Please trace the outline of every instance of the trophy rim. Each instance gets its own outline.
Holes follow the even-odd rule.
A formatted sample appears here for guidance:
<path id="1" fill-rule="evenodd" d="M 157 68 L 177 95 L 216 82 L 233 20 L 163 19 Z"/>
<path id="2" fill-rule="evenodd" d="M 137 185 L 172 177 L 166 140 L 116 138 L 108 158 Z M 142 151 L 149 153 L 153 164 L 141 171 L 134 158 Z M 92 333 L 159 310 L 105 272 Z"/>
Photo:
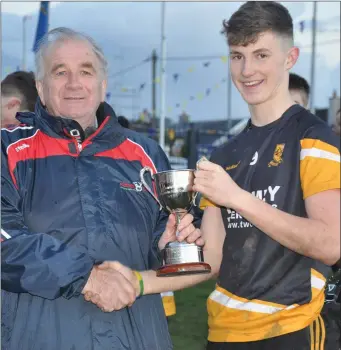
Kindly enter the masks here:
<path id="1" fill-rule="evenodd" d="M 186 171 L 189 172 L 187 171 L 195 172 L 195 169 L 169 169 L 171 170 L 166 170 L 155 173 L 158 174 L 172 172 L 182 172 Z"/>

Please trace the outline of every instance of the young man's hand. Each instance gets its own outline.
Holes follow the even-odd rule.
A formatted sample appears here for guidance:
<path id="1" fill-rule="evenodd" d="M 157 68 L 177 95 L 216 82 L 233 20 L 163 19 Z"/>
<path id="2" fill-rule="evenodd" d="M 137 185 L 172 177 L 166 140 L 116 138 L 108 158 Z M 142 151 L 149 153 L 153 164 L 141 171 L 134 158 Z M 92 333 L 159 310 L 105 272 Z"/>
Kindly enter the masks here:
<path id="1" fill-rule="evenodd" d="M 198 169 L 195 173 L 195 177 L 193 190 L 199 192 L 206 198 L 217 205 L 233 209 L 235 204 L 238 203 L 238 199 L 244 190 L 239 187 L 225 170 L 221 166 L 206 160 L 198 163 L 197 168 Z"/>
<path id="2" fill-rule="evenodd" d="M 166 228 L 159 241 L 158 246 L 160 250 L 164 249 L 167 243 L 172 242 L 177 240 L 179 242 L 185 241 L 188 243 L 194 243 L 200 246 L 203 246 L 205 242 L 204 241 L 200 229 L 196 229 L 193 224 L 193 215 L 187 213 L 181 220 L 179 225 L 177 228 L 175 214 L 170 215 L 167 223 Z M 177 237 L 176 233 L 177 229 L 179 233 Z"/>

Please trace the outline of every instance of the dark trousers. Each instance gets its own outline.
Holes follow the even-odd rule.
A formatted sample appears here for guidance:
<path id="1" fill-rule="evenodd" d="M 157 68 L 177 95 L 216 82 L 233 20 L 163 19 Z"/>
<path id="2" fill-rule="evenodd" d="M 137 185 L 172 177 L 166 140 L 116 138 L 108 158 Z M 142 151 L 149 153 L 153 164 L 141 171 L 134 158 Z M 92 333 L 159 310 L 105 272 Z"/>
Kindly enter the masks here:
<path id="1" fill-rule="evenodd" d="M 341 347 L 341 321 L 340 314 L 341 310 L 340 303 L 333 302 L 329 303 L 326 303 L 323 308 L 321 314 L 323 320 L 325 325 L 326 333 L 325 350 L 339 350 Z"/>

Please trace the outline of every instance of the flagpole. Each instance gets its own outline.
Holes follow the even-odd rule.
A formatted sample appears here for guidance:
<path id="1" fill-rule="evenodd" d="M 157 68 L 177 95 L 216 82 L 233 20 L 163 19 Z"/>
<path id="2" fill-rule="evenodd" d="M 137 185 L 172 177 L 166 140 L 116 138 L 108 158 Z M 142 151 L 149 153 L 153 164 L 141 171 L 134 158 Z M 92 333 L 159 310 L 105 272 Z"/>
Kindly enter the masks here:
<path id="1" fill-rule="evenodd" d="M 166 95 L 166 74 L 165 70 L 166 66 L 166 49 L 165 26 L 165 11 L 166 3 L 163 1 L 161 4 L 161 55 L 160 62 L 161 60 L 160 83 L 161 89 L 160 112 L 160 118 L 159 139 L 159 143 L 162 149 L 166 148 L 165 147 L 165 117 Z"/>
<path id="2" fill-rule="evenodd" d="M 315 113 L 314 103 L 315 83 L 315 61 L 316 41 L 316 21 L 317 7 L 317 3 L 315 0 L 313 3 L 313 8 L 312 29 L 312 52 L 311 63 L 310 84 L 310 109 L 311 113 Z"/>
<path id="3" fill-rule="evenodd" d="M 26 69 L 26 21 L 28 17 L 29 16 L 24 15 L 22 21 L 22 38 L 23 42 L 22 47 L 22 70 L 25 71 Z"/>

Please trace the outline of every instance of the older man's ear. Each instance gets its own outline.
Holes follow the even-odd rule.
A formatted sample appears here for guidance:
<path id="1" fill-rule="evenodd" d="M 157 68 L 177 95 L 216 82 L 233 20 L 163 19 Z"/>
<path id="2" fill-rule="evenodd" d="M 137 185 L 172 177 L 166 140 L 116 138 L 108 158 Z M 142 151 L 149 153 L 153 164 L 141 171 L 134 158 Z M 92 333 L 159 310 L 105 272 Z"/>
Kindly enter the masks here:
<path id="1" fill-rule="evenodd" d="M 107 89 L 107 80 L 104 79 L 101 84 L 101 102 L 105 102 L 106 93 Z"/>
<path id="2" fill-rule="evenodd" d="M 43 90 L 43 85 L 41 81 L 36 81 L 36 89 L 37 87 L 38 94 L 43 105 L 45 105 L 45 102 Z"/>

